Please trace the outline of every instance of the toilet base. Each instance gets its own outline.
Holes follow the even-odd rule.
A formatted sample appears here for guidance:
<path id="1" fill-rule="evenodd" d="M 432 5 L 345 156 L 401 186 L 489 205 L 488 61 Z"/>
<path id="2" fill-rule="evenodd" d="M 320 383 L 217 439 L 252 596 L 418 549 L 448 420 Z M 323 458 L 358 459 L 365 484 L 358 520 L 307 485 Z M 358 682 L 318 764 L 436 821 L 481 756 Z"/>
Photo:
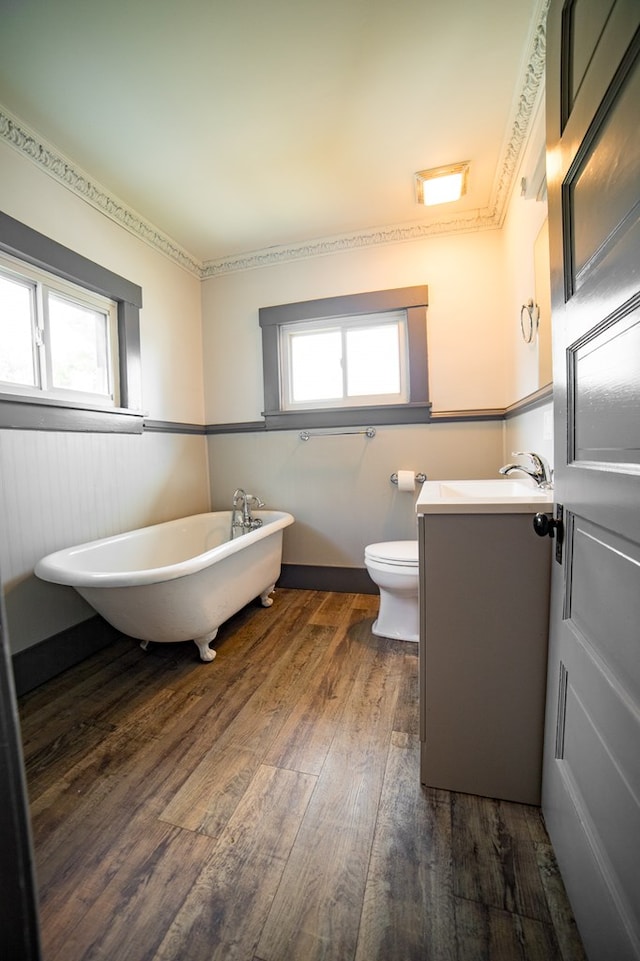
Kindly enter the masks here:
<path id="1" fill-rule="evenodd" d="M 391 594 L 381 589 L 380 594 L 380 605 L 378 617 L 374 622 L 371 629 L 375 635 L 406 641 L 419 642 L 419 618 L 417 594 L 406 596 Z"/>

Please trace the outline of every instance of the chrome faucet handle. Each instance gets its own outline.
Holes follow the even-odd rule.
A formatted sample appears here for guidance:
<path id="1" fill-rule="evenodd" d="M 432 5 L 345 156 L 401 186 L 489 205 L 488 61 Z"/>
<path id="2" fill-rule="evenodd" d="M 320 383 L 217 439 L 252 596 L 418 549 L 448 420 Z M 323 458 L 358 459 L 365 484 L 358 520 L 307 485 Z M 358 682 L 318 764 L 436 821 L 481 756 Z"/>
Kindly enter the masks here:
<path id="1" fill-rule="evenodd" d="M 259 497 L 255 495 L 247 493 L 246 498 L 247 502 L 251 501 L 253 506 L 258 509 L 259 509 L 265 506 L 264 501 Z"/>
<path id="2" fill-rule="evenodd" d="M 542 469 L 544 462 L 542 457 L 535 452 L 523 451 L 513 451 L 511 456 L 525 456 L 529 458 L 533 463 L 536 468 Z"/>
<path id="3" fill-rule="evenodd" d="M 545 458 L 535 452 L 523 451 L 518 452 L 514 451 L 511 456 L 526 456 L 531 460 L 534 466 L 534 471 L 536 476 L 542 479 L 543 485 L 550 485 L 552 481 L 552 477 L 553 473 L 548 463 Z"/>

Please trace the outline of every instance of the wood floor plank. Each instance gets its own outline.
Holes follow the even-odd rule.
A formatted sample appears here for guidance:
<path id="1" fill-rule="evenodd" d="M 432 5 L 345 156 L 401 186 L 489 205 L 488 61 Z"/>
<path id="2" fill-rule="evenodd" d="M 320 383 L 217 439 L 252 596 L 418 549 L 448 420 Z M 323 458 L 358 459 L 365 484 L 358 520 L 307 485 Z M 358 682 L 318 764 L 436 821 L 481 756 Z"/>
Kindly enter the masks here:
<path id="1" fill-rule="evenodd" d="M 60 696 L 63 704 L 67 704 L 72 696 L 71 690 L 79 692 L 85 682 L 91 683 L 101 671 L 111 672 L 114 677 L 121 673 L 121 658 L 127 658 L 136 646 L 132 639 L 122 635 L 116 635 L 113 642 L 72 667 L 57 675 L 47 682 L 20 696 L 19 701 L 22 723 L 28 725 L 31 719 L 50 716 L 58 709 L 57 701 Z M 74 679 L 72 689 L 69 684 L 70 675 Z"/>
<path id="2" fill-rule="evenodd" d="M 318 592 L 318 603 L 312 617 L 311 623 L 330 626 L 339 626 L 342 617 L 350 611 L 353 605 L 355 595 L 347 593 Z"/>
<path id="3" fill-rule="evenodd" d="M 362 647 L 362 663 L 346 705 L 342 724 L 334 740 L 298 834 L 256 951 L 257 956 L 268 961 L 313 961 L 318 958 L 340 961 L 353 958 L 371 847 L 397 695 L 397 685 L 388 660 L 374 638 L 369 647 Z"/>
<path id="4" fill-rule="evenodd" d="M 524 838 L 511 833 L 505 823 L 504 812 L 509 810 L 507 803 L 480 798 L 472 795 L 452 794 L 453 826 L 453 856 L 456 867 L 454 877 L 454 891 L 458 897 L 531 918 L 549 924 L 551 920 L 545 895 L 538 870 L 535 848 L 528 835 Z M 526 825 L 519 823 L 520 830 L 526 831 Z"/>
<path id="5" fill-rule="evenodd" d="M 541 878 L 551 915 L 553 919 L 562 961 L 587 961 L 582 944 L 570 907 L 553 849 L 547 837 L 543 840 L 537 840 L 534 845 Z"/>
<path id="6" fill-rule="evenodd" d="M 396 714 L 394 720 L 394 730 L 419 738 L 419 732 L 420 724 L 418 706 L 418 687 L 419 683 L 418 670 L 418 646 L 412 642 L 396 642 L 400 645 L 405 645 L 402 653 L 403 661 L 401 673 L 401 685 L 399 690 Z"/>
<path id="7" fill-rule="evenodd" d="M 416 777 L 419 761 L 419 739 L 402 733 L 394 733 L 390 746 L 365 892 L 355 961 L 386 961 L 396 958 L 406 961 L 457 961 L 451 853 L 451 806 L 448 792 L 422 787 Z"/>
<path id="8" fill-rule="evenodd" d="M 30 763 L 31 812 L 47 961 L 193 961 L 213 957 L 244 961 L 347 961 L 435 959 L 510 961 L 585 961 L 539 809 L 421 788 L 417 755 L 417 652 L 415 646 L 371 634 L 378 597 L 280 589 L 271 608 L 250 604 L 220 628 L 215 662 L 201 665 L 194 645 L 155 645 L 145 654 L 131 639 L 119 641 L 51 682 L 20 700 Z"/>
<path id="9" fill-rule="evenodd" d="M 260 765 L 260 756 L 253 751 L 226 744 L 209 752 L 160 814 L 161 820 L 191 831 L 202 833 L 214 838 L 221 834 Z"/>
<path id="10" fill-rule="evenodd" d="M 35 803 L 32 815 L 33 832 L 40 897 L 43 902 L 55 896 L 63 897 L 77 885 L 82 885 L 85 869 L 106 859 L 116 857 L 130 828 L 146 831 L 149 820 L 154 817 L 154 804 L 146 802 L 154 795 L 163 776 L 161 767 L 149 762 L 149 756 L 139 743 L 138 755 L 141 764 L 133 785 L 129 779 L 116 776 L 97 777 L 93 783 L 86 781 L 86 787 L 77 787 L 82 781 L 58 782 Z"/>
<path id="11" fill-rule="evenodd" d="M 38 799 L 47 789 L 54 778 L 61 778 L 80 761 L 90 753 L 98 748 L 112 731 L 107 728 L 86 723 L 82 721 L 72 722 L 67 718 L 65 722 L 59 726 L 57 735 L 51 740 L 43 741 L 38 750 L 32 748 L 30 756 L 25 759 L 25 768 L 28 780 L 29 794 L 32 801 Z"/>
<path id="12" fill-rule="evenodd" d="M 351 595 L 352 599 L 352 609 L 361 611 L 368 617 L 374 619 L 378 615 L 380 599 L 379 593 L 373 594 L 355 594 Z"/>
<path id="13" fill-rule="evenodd" d="M 220 838 L 214 854 L 205 867 L 154 956 L 155 961 L 246 961 L 253 956 L 259 936 L 316 781 L 316 777 L 262 765 Z"/>
<path id="14" fill-rule="evenodd" d="M 552 926 L 539 921 L 475 902 L 457 898 L 455 902 L 456 926 L 458 945 L 458 961 L 562 961 L 557 941 Z"/>
<path id="15" fill-rule="evenodd" d="M 306 623 L 289 642 L 285 652 L 271 663 L 260 684 L 255 685 L 254 692 L 235 717 L 233 725 L 226 729 L 196 767 L 159 816 L 186 829 L 199 831 L 215 836 L 220 832 L 259 765 L 269 752 L 269 747 L 290 715 L 301 693 L 305 691 L 314 675 L 332 636 L 331 628 Z"/>
<path id="16" fill-rule="evenodd" d="M 359 646 L 349 634 L 350 627 L 359 620 L 358 612 L 351 609 L 344 615 L 338 627 L 328 634 L 325 649 L 303 693 L 297 700 L 287 720 L 265 756 L 264 763 L 314 774 L 320 774 L 338 725 L 341 721 L 346 698 L 359 668 Z"/>
<path id="17" fill-rule="evenodd" d="M 238 645 L 229 644 L 222 659 L 223 670 L 215 675 L 208 670 L 214 665 L 196 665 L 194 673 L 192 663 L 183 659 L 177 672 L 189 679 L 195 675 L 198 684 L 207 686 L 210 697 L 191 700 L 186 710 L 181 709 L 166 728 L 156 724 L 152 712 L 145 711 L 147 719 L 162 736 L 156 739 L 140 735 L 139 716 L 124 714 L 119 727 L 101 739 L 98 745 L 74 760 L 61 778 L 59 769 L 49 771 L 52 785 L 34 805 L 32 815 L 37 840 L 56 827 L 58 807 L 65 811 L 69 845 L 80 829 L 83 801 L 91 809 L 97 785 L 106 778 L 111 782 L 113 800 L 131 815 L 143 805 L 147 811 L 160 813 L 200 762 L 211 744 L 217 742 L 232 726 L 233 721 L 277 660 L 286 661 L 287 649 L 272 622 L 265 632 L 265 620 L 249 619 L 240 624 Z M 286 612 L 297 619 L 305 605 L 305 592 L 291 592 L 285 602 Z M 150 685 L 147 696 L 148 703 L 153 702 L 155 686 Z M 253 660 L 248 660 L 247 647 L 254 649 Z M 122 687 L 128 691 L 128 682 L 122 677 Z M 76 811 L 73 821 L 68 821 L 71 810 Z M 177 689 L 176 679 L 172 678 L 173 690 Z M 139 651 L 144 664 L 147 655 Z"/>
<path id="18" fill-rule="evenodd" d="M 43 946 L 47 961 L 144 961 L 152 958 L 166 931 L 215 847 L 215 841 L 150 820 L 143 831 L 131 826 L 126 829 L 116 858 L 106 857 L 85 871 L 83 883 L 66 898 L 58 898 L 46 905 L 42 921 L 47 936 Z M 105 924 L 105 919 L 117 919 L 117 924 Z"/>
<path id="19" fill-rule="evenodd" d="M 239 748 L 265 751 L 280 730 L 295 702 L 315 672 L 332 634 L 331 627 L 309 623 L 300 628 L 288 638 L 278 659 L 274 659 L 260 684 L 234 720 L 233 727 L 223 735 L 225 743 L 233 743 Z"/>

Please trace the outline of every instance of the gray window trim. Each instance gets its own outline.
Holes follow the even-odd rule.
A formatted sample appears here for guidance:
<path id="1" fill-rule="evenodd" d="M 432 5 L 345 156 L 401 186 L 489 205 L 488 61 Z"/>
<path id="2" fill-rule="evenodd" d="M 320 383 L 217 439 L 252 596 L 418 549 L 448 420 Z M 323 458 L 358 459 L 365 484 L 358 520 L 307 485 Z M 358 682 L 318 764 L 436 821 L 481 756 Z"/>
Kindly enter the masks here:
<path id="1" fill-rule="evenodd" d="M 428 392 L 426 313 L 428 304 L 428 286 L 417 286 L 334 297 L 263 308 L 259 309 L 259 323 L 262 331 L 265 419 L 266 429 L 294 429 L 312 427 L 366 426 L 371 423 L 383 425 L 396 424 L 425 423 L 430 419 L 431 405 Z M 279 326 L 326 317 L 389 311 L 403 309 L 407 311 L 409 347 L 410 399 L 407 404 L 300 411 L 282 411 L 280 404 Z"/>
<path id="2" fill-rule="evenodd" d="M 66 280 L 109 298 L 117 303 L 119 353 L 120 397 L 121 408 L 93 408 L 79 403 L 59 401 L 53 398 L 0 393 L 0 428 L 141 433 L 143 428 L 140 352 L 139 312 L 142 305 L 142 289 L 137 285 L 56 242 L 0 211 L 0 250 Z"/>

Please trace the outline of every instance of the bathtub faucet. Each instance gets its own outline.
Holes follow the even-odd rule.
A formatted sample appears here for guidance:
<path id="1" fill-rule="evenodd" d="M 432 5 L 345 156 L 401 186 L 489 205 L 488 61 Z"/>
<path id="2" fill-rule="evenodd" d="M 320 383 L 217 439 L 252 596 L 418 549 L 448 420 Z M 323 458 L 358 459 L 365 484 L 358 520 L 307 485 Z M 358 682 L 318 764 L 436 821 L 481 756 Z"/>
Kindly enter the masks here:
<path id="1" fill-rule="evenodd" d="M 232 529 L 232 533 L 238 529 L 243 533 L 256 529 L 262 526 L 263 522 L 261 518 L 254 518 L 251 513 L 251 507 L 259 509 L 265 506 L 263 501 L 258 497 L 252 494 L 246 492 L 242 489 L 236 489 L 233 496 Z"/>

